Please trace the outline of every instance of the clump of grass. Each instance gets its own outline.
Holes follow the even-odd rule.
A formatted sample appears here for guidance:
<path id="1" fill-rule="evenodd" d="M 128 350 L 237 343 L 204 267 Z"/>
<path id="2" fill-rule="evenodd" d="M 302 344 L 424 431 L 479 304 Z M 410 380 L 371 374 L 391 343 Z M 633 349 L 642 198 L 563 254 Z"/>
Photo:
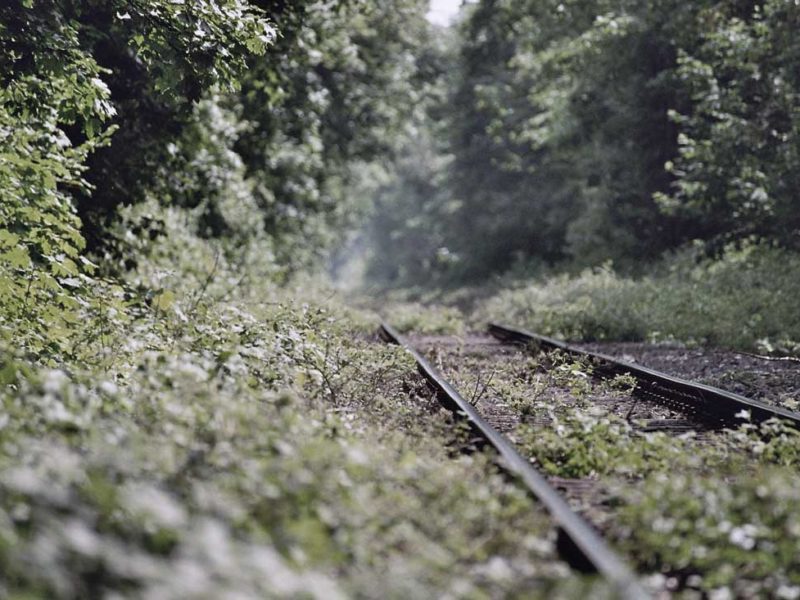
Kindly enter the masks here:
<path id="1" fill-rule="evenodd" d="M 439 305 L 425 305 L 417 303 L 392 303 L 385 311 L 385 316 L 391 320 L 391 324 L 403 333 L 411 332 L 420 334 L 441 335 L 451 334 L 456 335 L 463 334 L 465 330 L 464 316 L 458 308 Z"/>
<path id="2" fill-rule="evenodd" d="M 528 327 L 542 333 L 573 340 L 597 341 L 610 340 L 618 341 L 671 340 L 767 352 L 800 353 L 800 319 L 795 300 L 800 294 L 800 254 L 756 244 L 738 248 L 730 248 L 717 260 L 699 258 L 695 252 L 688 250 L 667 259 L 649 276 L 634 278 L 618 275 L 609 267 L 587 270 L 576 276 L 563 275 L 519 288 L 506 290 L 484 303 L 476 313 L 479 319 L 508 321 Z"/>

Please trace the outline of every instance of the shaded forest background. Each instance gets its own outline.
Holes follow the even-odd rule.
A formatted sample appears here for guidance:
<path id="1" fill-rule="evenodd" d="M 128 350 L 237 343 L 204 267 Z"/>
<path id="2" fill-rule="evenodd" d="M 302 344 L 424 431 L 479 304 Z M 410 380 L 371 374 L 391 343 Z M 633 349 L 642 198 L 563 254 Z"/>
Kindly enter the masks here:
<path id="1" fill-rule="evenodd" d="M 760 241 L 797 250 L 800 213 L 798 202 L 800 46 L 794 35 L 800 14 L 796 5 L 782 0 L 765 2 L 585 2 L 485 0 L 467 7 L 444 49 L 446 73 L 431 89 L 427 113 L 397 159 L 388 183 L 380 187 L 371 275 L 397 286 L 438 280 L 443 285 L 470 282 L 507 270 L 540 272 L 543 265 L 566 270 L 612 263 L 623 272 L 642 273 L 667 252 L 697 241 L 706 255 L 719 256 L 727 246 Z"/>

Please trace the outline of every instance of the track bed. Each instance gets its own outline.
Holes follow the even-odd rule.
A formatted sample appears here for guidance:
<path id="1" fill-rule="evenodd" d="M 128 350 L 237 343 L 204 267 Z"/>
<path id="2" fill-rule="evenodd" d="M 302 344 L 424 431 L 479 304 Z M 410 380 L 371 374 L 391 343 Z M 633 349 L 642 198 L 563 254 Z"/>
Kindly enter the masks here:
<path id="1" fill-rule="evenodd" d="M 461 336 L 407 335 L 405 342 L 416 349 L 496 431 L 502 433 L 584 519 L 636 566 L 651 592 L 658 597 L 700 597 L 705 592 L 702 568 L 679 568 L 652 549 L 637 548 L 637 526 L 628 515 L 631 504 L 646 496 L 645 487 L 655 479 L 677 475 L 696 481 L 713 476 L 723 485 L 733 485 L 758 473 L 760 457 L 749 454 L 750 443 L 761 434 L 758 425 L 745 423 L 741 431 L 728 424 L 710 421 L 700 412 L 680 410 L 650 391 L 638 394 L 641 383 L 615 369 L 599 368 L 599 362 L 564 352 L 501 341 L 487 334 L 472 333 Z M 661 368 L 673 376 L 702 379 L 706 383 L 721 383 L 732 370 L 774 376 L 773 398 L 789 398 L 796 383 L 792 375 L 800 365 L 778 364 L 755 357 L 715 351 L 707 352 L 629 344 L 583 345 L 586 350 L 615 357 L 630 363 Z M 760 588 L 743 574 L 734 587 L 745 595 Z"/>
<path id="2" fill-rule="evenodd" d="M 612 356 L 628 362 L 640 364 L 679 377 L 723 388 L 742 395 L 774 405 L 796 410 L 800 396 L 800 360 L 759 357 L 749 354 L 717 349 L 693 349 L 670 345 L 661 345 L 627 342 L 616 343 L 575 344 L 579 348 Z"/>
<path id="3" fill-rule="evenodd" d="M 692 440 L 692 444 L 698 448 L 715 443 L 715 431 L 702 422 L 693 420 L 692 416 L 651 402 L 639 401 L 614 385 L 593 385 L 589 371 L 585 366 L 541 353 L 537 355 L 518 345 L 504 343 L 487 334 L 471 333 L 465 336 L 406 336 L 407 341 L 422 353 L 480 413 L 492 426 L 523 450 L 523 454 L 535 465 L 540 464 L 533 449 L 526 446 L 526 439 L 534 435 L 536 431 L 562 427 L 561 418 L 565 412 L 588 415 L 592 418 L 612 417 L 627 424 L 626 437 L 635 440 L 655 432 Z M 614 521 L 613 517 L 614 489 L 621 481 L 616 478 L 606 478 L 591 473 L 580 477 L 552 475 L 548 478 L 552 486 L 563 493 L 573 508 L 585 517 L 605 535 L 613 534 Z M 630 479 L 637 480 L 635 473 Z"/>

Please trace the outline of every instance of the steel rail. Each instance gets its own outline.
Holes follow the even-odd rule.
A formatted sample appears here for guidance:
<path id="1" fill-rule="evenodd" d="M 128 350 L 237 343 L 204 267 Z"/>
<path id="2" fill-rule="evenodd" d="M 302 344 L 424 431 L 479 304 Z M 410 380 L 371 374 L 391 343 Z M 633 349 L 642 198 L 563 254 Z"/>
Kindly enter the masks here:
<path id="1" fill-rule="evenodd" d="M 500 340 L 535 345 L 545 349 L 559 350 L 572 356 L 590 358 L 601 376 L 631 374 L 638 382 L 634 393 L 671 408 L 688 414 L 709 425 L 719 427 L 734 426 L 749 422 L 759 423 L 775 418 L 786 420 L 800 428 L 800 413 L 755 400 L 715 387 L 690 381 L 618 359 L 608 355 L 584 350 L 568 343 L 524 330 L 490 322 L 488 326 L 489 333 Z"/>
<path id="2" fill-rule="evenodd" d="M 529 462 L 519 454 L 511 442 L 494 428 L 443 377 L 439 372 L 392 327 L 384 322 L 381 326 L 381 335 L 385 340 L 402 346 L 413 356 L 421 373 L 437 391 L 447 408 L 467 419 L 472 427 L 490 444 L 497 450 L 507 471 L 518 477 L 528 489 L 544 506 L 570 541 L 592 567 L 616 587 L 621 597 L 636 600 L 649 597 L 625 562 L 610 548 L 599 534 L 582 518 L 573 511 L 565 500 Z"/>

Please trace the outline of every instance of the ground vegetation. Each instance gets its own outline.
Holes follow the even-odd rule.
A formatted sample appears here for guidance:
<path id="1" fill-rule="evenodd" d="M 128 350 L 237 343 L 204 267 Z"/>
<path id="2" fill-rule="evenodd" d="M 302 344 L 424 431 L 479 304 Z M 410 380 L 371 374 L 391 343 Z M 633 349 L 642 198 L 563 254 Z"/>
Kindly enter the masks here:
<path id="1" fill-rule="evenodd" d="M 556 336 L 594 340 L 666 340 L 796 354 L 800 331 L 794 304 L 800 265 L 797 256 L 798 7 L 788 1 L 524 2 L 485 0 L 466 6 L 452 31 L 428 24 L 425 0 L 110 0 L 7 0 L 0 11 L 0 596 L 73 598 L 103 596 L 186 597 L 613 597 L 605 583 L 572 570 L 556 556 L 554 524 L 434 400 L 406 355 L 377 341 L 375 312 L 349 309 L 319 275 L 337 244 L 337 261 L 368 246 L 367 281 L 380 286 L 417 285 L 428 291 L 504 273 L 506 290 L 465 310 L 406 303 L 396 311 L 402 330 L 463 335 L 479 320 L 502 317 Z M 784 429 L 730 432 L 726 446 L 709 456 L 723 479 L 664 479 L 663 465 L 679 441 L 648 435 L 625 447 L 631 426 L 618 418 L 584 413 L 594 389 L 584 365 L 552 359 L 552 379 L 538 379 L 533 358 L 518 382 L 499 382 L 520 414 L 536 415 L 542 385 L 558 386 L 578 403 L 558 416 L 562 428 L 541 437 L 519 429 L 518 437 L 552 476 L 630 475 L 631 463 L 647 472 L 636 496 L 621 496 L 624 529 L 615 542 L 640 556 L 643 572 L 656 552 L 671 573 L 706 574 L 697 590 L 797 597 L 796 504 L 791 472 L 798 460 L 796 435 Z M 759 467 L 753 478 L 722 485 L 738 461 Z M 696 533 L 683 544 L 667 543 L 673 531 Z M 668 518 L 656 532 L 645 527 L 659 511 Z M 367 216 L 370 224 L 355 238 L 350 229 Z M 606 460 L 592 458 L 588 445 L 602 449 Z M 608 393 L 627 394 L 625 380 Z"/>

